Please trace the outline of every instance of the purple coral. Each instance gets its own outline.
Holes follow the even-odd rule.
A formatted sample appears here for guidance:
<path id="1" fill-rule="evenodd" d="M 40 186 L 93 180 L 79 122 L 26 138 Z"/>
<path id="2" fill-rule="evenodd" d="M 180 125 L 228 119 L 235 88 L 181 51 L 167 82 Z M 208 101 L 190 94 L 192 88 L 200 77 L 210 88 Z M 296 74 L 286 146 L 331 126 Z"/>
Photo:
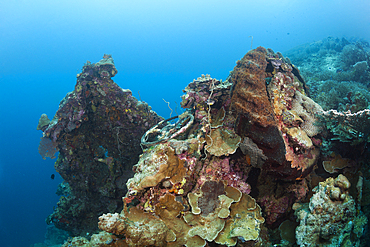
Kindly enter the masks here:
<path id="1" fill-rule="evenodd" d="M 224 194 L 225 194 L 224 185 L 222 181 L 217 182 L 215 181 L 207 181 L 202 185 L 201 189 L 203 193 L 203 197 L 199 198 L 198 205 L 201 210 L 203 215 L 206 216 L 210 213 L 214 211 L 215 208 L 219 206 L 219 201 L 218 196 Z"/>
<path id="2" fill-rule="evenodd" d="M 276 70 L 278 70 L 282 64 L 282 60 L 280 59 L 274 59 L 270 60 L 271 63 Z"/>
<path id="3" fill-rule="evenodd" d="M 268 195 L 263 197 L 258 200 L 259 204 L 264 208 L 266 222 L 269 226 L 270 225 L 274 223 L 280 219 L 286 214 L 289 208 L 290 204 L 290 198 L 286 196 L 281 197 L 277 199 L 276 199 L 274 195 Z"/>
<path id="4" fill-rule="evenodd" d="M 51 139 L 46 137 L 42 137 L 39 145 L 38 150 L 43 159 L 45 159 L 48 157 L 52 159 L 55 158 L 55 155 L 58 150 L 57 147 L 57 143 L 52 141 Z"/>

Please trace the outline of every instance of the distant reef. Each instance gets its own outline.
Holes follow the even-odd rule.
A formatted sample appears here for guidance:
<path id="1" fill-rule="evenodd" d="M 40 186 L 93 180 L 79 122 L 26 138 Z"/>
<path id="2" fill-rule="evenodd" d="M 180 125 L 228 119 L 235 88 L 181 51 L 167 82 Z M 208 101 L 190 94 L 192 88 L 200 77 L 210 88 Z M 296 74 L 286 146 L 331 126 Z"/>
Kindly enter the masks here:
<path id="1" fill-rule="evenodd" d="M 344 38 L 337 38 L 329 37 L 322 40 L 296 47 L 284 53 L 299 69 L 302 75 L 305 79 L 309 88 L 310 97 L 322 106 L 324 110 L 328 110 L 333 109 L 341 111 L 349 111 L 354 112 L 370 108 L 370 47 L 369 42 L 359 39 L 348 40 Z"/>

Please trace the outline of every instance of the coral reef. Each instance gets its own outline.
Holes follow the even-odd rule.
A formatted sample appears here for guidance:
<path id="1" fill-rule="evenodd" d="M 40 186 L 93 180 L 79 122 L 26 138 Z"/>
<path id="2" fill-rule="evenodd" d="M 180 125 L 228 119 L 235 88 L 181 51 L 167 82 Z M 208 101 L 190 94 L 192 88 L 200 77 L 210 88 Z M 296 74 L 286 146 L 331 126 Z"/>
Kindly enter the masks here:
<path id="1" fill-rule="evenodd" d="M 356 43 L 349 44 L 343 47 L 343 49 L 340 55 L 340 60 L 344 68 L 345 69 L 349 69 L 359 63 L 364 62 L 366 63 L 366 60 L 370 58 L 369 57 L 368 52 L 369 44 L 358 42 L 354 42 Z M 367 66 L 365 66 L 364 71 L 365 71 Z"/>
<path id="2" fill-rule="evenodd" d="M 325 111 L 318 115 L 320 122 L 326 133 L 320 143 L 321 154 L 320 161 L 315 172 L 321 177 L 335 176 L 339 173 L 345 174 L 353 183 L 357 183 L 364 174 L 363 182 L 370 178 L 369 169 L 370 150 L 368 146 L 370 125 L 368 112 L 370 108 L 370 70 L 369 66 L 370 58 L 370 47 L 369 42 L 359 39 L 341 39 L 329 37 L 320 41 L 300 46 L 285 53 L 300 70 L 305 79 L 310 90 L 310 97 L 322 106 Z M 369 241 L 369 233 L 362 241 L 361 245 Z M 356 207 L 367 204 L 358 199 Z M 352 197 L 357 198 L 356 192 L 352 192 Z M 364 214 L 369 217 L 367 211 L 363 210 Z M 367 189 L 363 189 L 364 193 L 366 194 Z"/>
<path id="3" fill-rule="evenodd" d="M 74 235 L 78 235 L 82 233 L 93 232 L 97 230 L 97 217 L 104 212 L 114 212 L 122 208 L 121 195 L 127 192 L 125 184 L 127 180 L 132 174 L 132 166 L 136 163 L 141 152 L 140 143 L 141 136 L 153 125 L 162 120 L 150 108 L 146 103 L 140 102 L 134 98 L 129 90 L 124 90 L 117 86 L 111 79 L 117 72 L 112 59 L 110 55 L 105 55 L 101 61 L 95 64 L 89 62 L 84 65 L 82 72 L 77 75 L 77 82 L 74 91 L 67 94 L 60 104 L 59 108 L 54 117 L 51 121 L 47 121 L 47 117 L 44 113 L 40 119 L 38 128 L 44 131 L 40 142 L 39 151 L 43 158 L 55 156 L 56 151 L 60 151 L 55 167 L 69 187 L 69 193 L 62 196 L 54 212 L 48 217 L 47 222 L 55 224 L 58 228 L 63 229 Z"/>
<path id="4" fill-rule="evenodd" d="M 366 86 L 358 82 L 352 81 L 342 81 L 340 82 L 332 80 L 325 81 L 317 82 L 317 94 L 316 99 L 320 104 L 324 110 L 329 111 L 327 110 L 334 109 L 340 111 L 348 111 L 355 112 L 366 109 L 370 107 L 370 95 Z"/>
<path id="5" fill-rule="evenodd" d="M 369 63 L 370 46 L 368 42 L 359 39 L 351 40 L 328 37 L 328 38 L 308 44 L 302 45 L 285 52 L 285 55 L 289 57 L 291 61 L 299 67 L 308 82 L 310 88 L 316 87 L 317 82 L 329 80 L 342 81 L 356 81 L 364 83 L 370 79 L 369 68 L 366 68 L 364 62 Z M 362 63 L 361 73 L 356 73 L 356 63 Z"/>
<path id="6" fill-rule="evenodd" d="M 150 110 L 149 106 L 133 98 L 129 90 L 121 90 L 111 79 L 117 72 L 110 56 L 95 64 L 86 64 L 78 78 L 75 90 L 67 95 L 55 116 L 50 122 L 43 115 L 38 128 L 44 132 L 40 145 L 40 155 L 50 158 L 60 151 L 55 167 L 65 181 L 58 187 L 58 194 L 62 196 L 53 214 L 48 217 L 48 222 L 75 235 L 86 236 L 87 232 L 96 233 L 96 226 L 103 231 L 88 238 L 77 237 L 66 241 L 65 246 L 271 246 L 275 244 L 309 246 L 359 245 L 368 218 L 361 211 L 370 200 L 366 190 L 370 174 L 366 169 L 366 162 L 349 155 L 352 151 L 349 147 L 362 147 L 365 153 L 368 140 L 368 109 L 358 113 L 326 111 L 310 97 L 309 86 L 291 60 L 269 49 L 259 47 L 248 52 L 238 63 L 225 81 L 215 79 L 206 74 L 193 80 L 183 91 L 181 106 L 185 111 L 180 115 L 163 120 Z M 308 51 L 324 55 L 337 53 L 350 43 L 345 40 L 328 40 L 323 44 L 317 44 L 307 47 Z M 352 100 L 352 109 L 366 105 L 367 98 L 355 93 L 347 96 L 347 100 Z M 369 68 L 361 60 L 351 64 L 353 71 Z M 323 52 L 322 45 L 332 52 Z"/>
<path id="7" fill-rule="evenodd" d="M 158 199 L 158 203 L 154 208 L 155 216 L 136 207 L 126 208 L 119 214 L 106 214 L 100 217 L 99 226 L 102 230 L 118 235 L 125 235 L 128 246 L 144 246 L 148 245 L 157 246 L 205 246 L 206 241 L 233 246 L 237 243 L 238 237 L 244 241 L 255 240 L 259 237 L 260 226 L 264 221 L 260 208 L 253 198 L 230 186 L 225 186 L 224 182 L 206 181 L 201 187 L 200 194 L 188 193 L 188 201 L 192 211 L 183 212 L 187 204 L 183 205 L 184 201 L 180 200 L 174 195 L 168 193 Z M 181 217 L 176 217 L 180 215 L 184 215 Z"/>
<path id="8" fill-rule="evenodd" d="M 307 81 L 307 84 L 310 89 L 310 96 L 326 110 L 333 109 L 343 111 L 350 110 L 354 112 L 368 108 L 370 104 L 370 94 L 368 90 L 370 79 L 370 69 L 368 65 L 370 64 L 370 46 L 368 42 L 358 39 L 351 40 L 329 37 L 323 40 L 301 46 L 290 50 L 284 53 L 300 70 Z"/>
<path id="9" fill-rule="evenodd" d="M 260 169 L 271 178 L 282 178 L 290 180 L 306 176 L 316 162 L 319 151 L 312 138 L 319 138 L 323 128 L 315 125 L 317 119 L 314 113 L 323 109 L 305 95 L 305 85 L 297 70 L 283 59 L 275 59 L 277 55 L 260 47 L 250 52 L 239 62 L 226 81 L 222 82 L 207 75 L 195 80 L 187 86 L 181 104 L 187 111 L 179 116 L 176 123 L 171 123 L 172 118 L 161 122 L 149 130 L 142 138 L 142 144 L 146 148 L 134 168 L 135 175 L 127 181 L 128 192 L 123 199 L 126 208 L 119 214 L 107 214 L 101 217 L 99 224 L 100 228 L 117 236 L 125 235 L 127 244 L 134 246 L 134 242 L 141 241 L 139 245 L 170 246 L 204 246 L 208 241 L 230 246 L 249 241 L 259 241 L 261 226 L 265 221 L 261 214 L 261 208 L 249 194 L 252 187 L 247 183 L 248 175 L 252 169 Z M 273 224 L 286 216 L 293 197 L 288 195 L 278 198 L 261 193 L 259 201 L 268 213 L 268 224 Z M 153 230 L 160 226 L 163 230 L 154 236 L 151 230 L 146 228 L 153 223 Z M 266 72 L 272 78 L 266 87 Z M 242 152 L 238 151 L 239 146 Z"/>

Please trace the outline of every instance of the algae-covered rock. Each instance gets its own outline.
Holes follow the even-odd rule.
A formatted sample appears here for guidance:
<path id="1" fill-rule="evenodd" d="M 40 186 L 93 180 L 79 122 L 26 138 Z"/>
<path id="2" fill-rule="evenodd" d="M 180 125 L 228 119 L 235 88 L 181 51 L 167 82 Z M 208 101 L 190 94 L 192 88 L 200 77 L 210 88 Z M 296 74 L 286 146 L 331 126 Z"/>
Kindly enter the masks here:
<path id="1" fill-rule="evenodd" d="M 40 118 L 37 126 L 37 130 L 42 130 L 42 131 L 46 129 L 50 122 L 50 121 L 47 115 L 46 114 L 42 114 Z"/>
<path id="2" fill-rule="evenodd" d="M 367 220 L 362 213 L 358 214 L 355 201 L 349 194 L 348 190 L 350 186 L 348 179 L 344 176 L 340 174 L 336 179 L 330 177 L 313 189 L 314 194 L 310 200 L 310 204 L 304 204 L 299 207 L 295 206 L 296 210 L 295 214 L 300 223 L 296 230 L 297 245 L 302 246 L 359 246 L 359 239 L 362 235 L 363 229 L 367 223 Z"/>

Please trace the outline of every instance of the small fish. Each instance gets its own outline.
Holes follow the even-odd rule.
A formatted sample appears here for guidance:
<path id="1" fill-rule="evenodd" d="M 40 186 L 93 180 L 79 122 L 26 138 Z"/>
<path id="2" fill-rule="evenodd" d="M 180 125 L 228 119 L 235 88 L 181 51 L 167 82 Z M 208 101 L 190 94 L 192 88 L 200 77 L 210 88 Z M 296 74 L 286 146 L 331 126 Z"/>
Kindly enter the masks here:
<path id="1" fill-rule="evenodd" d="M 211 106 L 212 105 L 216 102 L 215 101 L 211 99 L 207 99 L 206 103 Z"/>
<path id="2" fill-rule="evenodd" d="M 55 174 L 52 174 L 51 177 L 51 179 L 54 179 L 55 178 Z"/>

